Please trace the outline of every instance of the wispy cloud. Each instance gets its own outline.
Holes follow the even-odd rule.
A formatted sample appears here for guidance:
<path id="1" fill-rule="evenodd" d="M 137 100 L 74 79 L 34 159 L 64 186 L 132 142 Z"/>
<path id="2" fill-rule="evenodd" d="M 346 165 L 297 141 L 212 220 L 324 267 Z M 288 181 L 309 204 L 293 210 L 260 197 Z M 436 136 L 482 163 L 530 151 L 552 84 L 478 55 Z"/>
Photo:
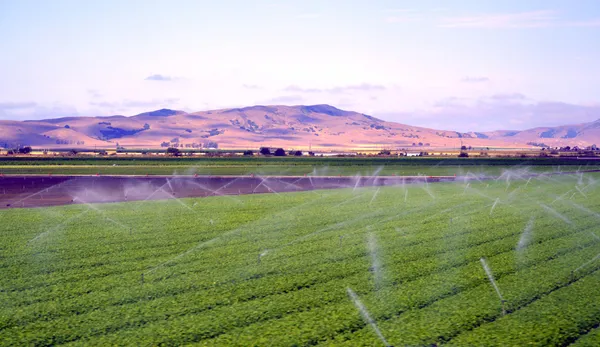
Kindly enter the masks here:
<path id="1" fill-rule="evenodd" d="M 98 90 L 94 89 L 88 89 L 87 91 L 88 95 L 92 98 L 99 98 L 103 96 Z"/>
<path id="2" fill-rule="evenodd" d="M 141 100 L 124 100 L 121 104 L 126 107 L 142 107 L 165 106 L 171 106 L 180 100 L 177 98 L 167 98 L 163 99 Z"/>
<path id="3" fill-rule="evenodd" d="M 138 100 L 125 99 L 125 100 L 109 102 L 110 101 L 105 101 L 89 102 L 89 105 L 102 108 L 106 108 L 124 110 L 128 108 L 151 107 L 169 107 L 173 105 L 178 103 L 179 99 L 177 98 L 166 98 L 164 99 Z"/>
<path id="4" fill-rule="evenodd" d="M 291 104 L 295 103 L 299 104 L 303 102 L 304 100 L 303 96 L 297 95 L 283 95 L 268 100 L 267 103 L 272 104 Z"/>
<path id="5" fill-rule="evenodd" d="M 340 87 L 335 87 L 329 90 L 330 91 L 336 93 L 341 93 L 349 91 L 382 91 L 387 89 L 385 86 L 381 85 L 376 85 L 365 83 L 361 83 L 363 84 L 355 85 L 351 85 Z"/>
<path id="6" fill-rule="evenodd" d="M 543 126 L 557 126 L 576 123 L 590 122 L 600 118 L 600 105 L 583 105 L 554 101 L 539 101 L 533 100 L 520 93 L 507 93 L 475 98 L 450 97 L 434 102 L 432 109 L 423 109 L 410 112 L 400 112 L 374 115 L 392 120 L 401 118 L 403 123 L 445 130 L 472 131 L 489 131 L 513 128 L 512 130 L 523 130 Z"/>
<path id="7" fill-rule="evenodd" d="M 283 89 L 283 91 L 290 92 L 313 93 L 320 93 L 324 91 L 323 89 L 313 88 L 303 88 L 296 85 L 291 85 Z"/>
<path id="8" fill-rule="evenodd" d="M 566 23 L 570 26 L 577 27 L 600 27 L 600 18 L 598 18 L 590 20 L 576 21 Z"/>
<path id="9" fill-rule="evenodd" d="M 384 12 L 389 13 L 408 13 L 417 12 L 417 9 L 411 8 L 392 8 L 384 10 Z"/>
<path id="10" fill-rule="evenodd" d="M 481 83 L 490 82 L 490 79 L 487 77 L 482 76 L 476 77 L 472 77 L 468 76 L 463 78 L 462 77 L 461 81 L 467 83 Z"/>
<path id="11" fill-rule="evenodd" d="M 170 76 L 167 76 L 159 74 L 154 74 L 145 78 L 145 80 L 152 81 L 172 81 L 176 79 Z"/>
<path id="12" fill-rule="evenodd" d="M 450 28 L 535 28 L 552 26 L 556 24 L 557 18 L 556 12 L 551 10 L 539 10 L 537 11 L 522 12 L 516 13 L 485 14 L 457 17 L 448 17 L 443 19 L 440 26 Z"/>
<path id="13" fill-rule="evenodd" d="M 291 85 L 285 88 L 284 87 L 284 91 L 290 92 L 307 93 L 327 93 L 338 94 L 351 92 L 356 91 L 382 91 L 388 89 L 382 85 L 377 85 L 365 83 L 356 85 L 338 86 L 330 88 L 326 88 L 322 89 L 318 88 L 303 88 L 296 85 Z"/>
<path id="14" fill-rule="evenodd" d="M 490 99 L 498 101 L 507 101 L 526 100 L 526 96 L 520 93 L 500 93 L 502 94 L 497 94 L 490 96 Z"/>
<path id="15" fill-rule="evenodd" d="M 118 107 L 121 105 L 118 103 L 104 101 L 100 101 L 96 102 L 97 101 L 93 101 L 88 103 L 91 106 L 99 107 L 104 108 L 113 108 Z"/>
<path id="16" fill-rule="evenodd" d="M 81 115 L 74 106 L 60 104 L 44 105 L 32 102 L 20 102 L 18 103 L 0 103 L 0 119 L 23 120 L 35 120 L 53 118 L 71 117 L 76 116 L 81 116 Z"/>
<path id="17" fill-rule="evenodd" d="M 261 86 L 252 84 L 243 84 L 242 87 L 246 89 L 250 89 L 254 90 L 263 89 Z"/>
<path id="18" fill-rule="evenodd" d="M 37 103 L 33 102 L 0 102 L 0 109 L 9 110 L 24 109 L 33 108 L 37 106 Z"/>
<path id="19" fill-rule="evenodd" d="M 408 14 L 404 15 L 401 15 L 389 16 L 384 19 L 388 23 L 400 23 L 417 22 L 421 20 L 423 18 L 419 15 L 413 14 Z"/>

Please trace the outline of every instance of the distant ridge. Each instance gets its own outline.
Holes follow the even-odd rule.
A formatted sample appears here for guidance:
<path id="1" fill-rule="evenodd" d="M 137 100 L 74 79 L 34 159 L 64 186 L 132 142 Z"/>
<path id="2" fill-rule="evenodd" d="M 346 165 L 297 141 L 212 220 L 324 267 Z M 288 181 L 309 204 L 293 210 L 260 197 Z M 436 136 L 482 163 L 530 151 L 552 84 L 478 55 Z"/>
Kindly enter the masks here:
<path id="1" fill-rule="evenodd" d="M 36 147 L 79 147 L 114 148 L 117 144 L 134 148 L 158 148 L 170 146 L 185 148 L 211 147 L 230 148 L 257 148 L 261 146 L 280 146 L 286 148 L 324 147 L 330 149 L 393 148 L 407 148 L 417 150 L 423 147 L 446 147 L 455 148 L 463 145 L 485 147 L 577 146 L 584 147 L 600 142 L 600 118 L 594 122 L 553 127 L 540 127 L 521 131 L 511 130 L 502 130 L 487 132 L 459 132 L 451 130 L 437 130 L 382 120 L 362 113 L 344 110 L 326 104 L 289 106 L 281 105 L 262 105 L 187 113 L 183 111 L 164 108 L 127 117 L 120 115 L 101 117 L 67 117 L 51 119 L 22 121 L 0 121 L 0 146 L 29 145 Z"/>

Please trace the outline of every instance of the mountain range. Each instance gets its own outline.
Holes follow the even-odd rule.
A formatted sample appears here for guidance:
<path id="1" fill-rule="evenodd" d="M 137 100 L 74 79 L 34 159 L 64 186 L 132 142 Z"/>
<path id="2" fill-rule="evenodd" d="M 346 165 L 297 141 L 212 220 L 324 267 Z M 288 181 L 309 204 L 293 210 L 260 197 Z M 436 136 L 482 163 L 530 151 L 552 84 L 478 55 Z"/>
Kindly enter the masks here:
<path id="1" fill-rule="evenodd" d="M 386 121 L 362 113 L 342 110 L 329 105 L 293 106 L 273 105 L 203 111 L 190 113 L 168 109 L 162 109 L 127 117 L 120 115 L 105 117 L 73 117 L 26 121 L 0 120 L 0 146 L 9 147 L 18 145 L 39 148 L 114 148 L 118 146 L 129 148 L 157 148 L 177 145 L 184 148 L 212 147 L 225 148 L 257 148 L 261 146 L 292 148 L 353 149 L 369 148 L 444 147 L 476 146 L 521 148 L 535 146 L 543 147 L 574 146 L 584 147 L 600 142 L 600 119 L 593 122 L 553 127 L 540 127 L 521 131 L 511 130 L 502 130 L 487 132 L 460 132 L 449 130 L 438 130 Z"/>

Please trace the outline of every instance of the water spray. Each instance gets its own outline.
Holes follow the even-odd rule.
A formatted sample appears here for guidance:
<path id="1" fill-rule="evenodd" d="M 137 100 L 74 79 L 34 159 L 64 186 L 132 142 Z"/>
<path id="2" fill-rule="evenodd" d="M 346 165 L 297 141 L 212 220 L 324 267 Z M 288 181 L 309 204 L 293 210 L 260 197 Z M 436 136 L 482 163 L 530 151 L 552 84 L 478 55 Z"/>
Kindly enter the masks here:
<path id="1" fill-rule="evenodd" d="M 587 199 L 587 195 L 578 187 L 580 186 L 575 186 L 576 190 Z"/>
<path id="2" fill-rule="evenodd" d="M 481 263 L 483 268 L 486 273 L 489 280 L 496 292 L 501 302 L 502 312 L 503 315 L 506 315 L 506 311 L 505 307 L 506 301 L 503 297 L 497 285 L 490 268 L 489 267 L 485 259 L 486 258 L 480 258 Z"/>
<path id="3" fill-rule="evenodd" d="M 517 245 L 516 250 L 519 251 L 525 248 L 529 243 L 535 220 L 535 217 L 531 217 L 524 230 L 521 236 Z"/>
<path id="4" fill-rule="evenodd" d="M 382 277 L 380 260 L 378 255 L 379 249 L 374 233 L 369 233 L 368 238 L 367 244 L 369 253 L 371 258 L 371 268 L 370 268 L 373 273 L 375 282 L 375 289 L 378 290 L 381 288 Z"/>
<path id="5" fill-rule="evenodd" d="M 369 313 L 354 291 L 351 288 L 347 287 L 347 292 L 353 302 L 355 306 L 359 311 L 364 321 L 371 326 L 383 344 L 387 347 L 392 347 L 387 341 L 377 326 L 375 322 L 371 317 Z"/>
<path id="6" fill-rule="evenodd" d="M 600 253 L 593 258 L 587 262 L 583 264 L 574 270 L 573 271 L 572 273 L 580 271 L 582 269 L 590 264 L 594 262 L 598 259 L 600 258 Z"/>
<path id="7" fill-rule="evenodd" d="M 559 213 L 555 210 L 548 206 L 540 203 L 540 207 L 541 206 L 548 212 L 556 217 L 560 219 L 567 224 L 571 225 L 573 224 L 571 220 Z"/>
<path id="8" fill-rule="evenodd" d="M 491 216 L 496 206 L 499 201 L 499 197 L 498 199 L 497 197 L 493 204 L 490 211 L 490 214 Z"/>
<path id="9" fill-rule="evenodd" d="M 376 198 L 380 191 L 380 188 L 377 188 L 377 189 L 374 193 L 372 198 L 369 204 L 369 206 L 371 205 Z"/>

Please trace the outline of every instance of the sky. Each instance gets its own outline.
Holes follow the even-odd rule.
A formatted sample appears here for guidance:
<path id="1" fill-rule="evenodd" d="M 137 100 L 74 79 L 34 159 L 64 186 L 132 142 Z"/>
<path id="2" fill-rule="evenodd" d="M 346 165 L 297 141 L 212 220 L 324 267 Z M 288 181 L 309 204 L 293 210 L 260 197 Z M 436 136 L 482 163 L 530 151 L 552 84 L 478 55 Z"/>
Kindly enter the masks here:
<path id="1" fill-rule="evenodd" d="M 0 119 L 28 120 L 69 116 L 91 116 L 130 115 L 161 108 L 195 111 L 265 104 L 290 105 L 327 104 L 406 124 L 459 131 L 487 131 L 580 123 L 600 119 L 600 0 L 463 0 L 457 1 L 327 0 L 190 0 L 64 1 L 0 0 Z"/>

